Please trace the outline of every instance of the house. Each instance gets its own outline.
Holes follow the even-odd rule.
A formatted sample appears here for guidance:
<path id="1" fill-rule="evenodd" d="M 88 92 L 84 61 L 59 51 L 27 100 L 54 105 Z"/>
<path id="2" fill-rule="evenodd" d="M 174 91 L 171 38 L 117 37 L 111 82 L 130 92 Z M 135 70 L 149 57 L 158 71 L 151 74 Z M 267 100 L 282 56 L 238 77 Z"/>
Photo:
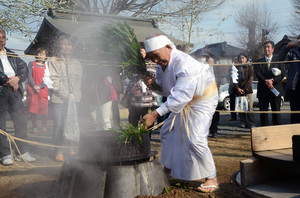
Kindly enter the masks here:
<path id="1" fill-rule="evenodd" d="M 75 51 L 77 51 L 78 58 L 84 60 L 99 60 L 99 54 L 98 47 L 101 34 L 101 28 L 106 24 L 114 24 L 120 22 L 125 22 L 133 28 L 139 42 L 144 41 L 147 36 L 153 33 L 160 33 L 167 36 L 176 45 L 187 45 L 186 42 L 176 39 L 168 35 L 159 29 L 154 19 L 148 18 L 139 18 L 100 14 L 76 11 L 62 12 L 50 10 L 44 19 L 34 40 L 25 51 L 25 54 L 35 55 L 37 47 L 45 47 L 49 51 L 51 56 L 56 55 L 56 41 L 61 34 L 65 34 L 71 36 L 76 42 Z"/>
<path id="2" fill-rule="evenodd" d="M 222 66 L 222 64 L 227 65 L 231 65 L 232 63 L 232 58 L 243 52 L 246 52 L 246 50 L 230 45 L 225 41 L 224 42 L 207 45 L 204 47 L 199 49 L 192 53 L 190 54 L 197 59 L 200 53 L 204 51 L 205 52 L 215 60 L 215 64 L 220 64 L 221 70 L 221 77 L 222 75 L 221 84 L 229 83 L 228 82 L 228 71 L 231 66 Z"/>

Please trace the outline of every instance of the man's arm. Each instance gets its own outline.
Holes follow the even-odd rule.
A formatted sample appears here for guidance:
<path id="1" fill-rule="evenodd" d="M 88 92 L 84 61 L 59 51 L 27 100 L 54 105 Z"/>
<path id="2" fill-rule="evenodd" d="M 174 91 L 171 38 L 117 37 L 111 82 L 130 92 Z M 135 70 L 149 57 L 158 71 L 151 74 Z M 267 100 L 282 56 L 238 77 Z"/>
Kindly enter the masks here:
<path id="1" fill-rule="evenodd" d="M 15 57 L 15 62 L 17 67 L 16 76 L 17 77 L 19 77 L 19 80 L 20 82 L 24 82 L 26 80 L 28 76 L 28 72 L 27 65 L 21 58 L 17 57 Z"/>
<path id="2" fill-rule="evenodd" d="M 19 87 L 19 85 L 18 84 L 25 81 L 26 80 L 28 75 L 27 64 L 20 58 L 16 55 L 15 56 L 17 57 L 12 57 L 8 56 L 9 61 L 15 72 L 15 76 L 9 77 L 8 76 L 9 80 L 7 82 L 10 86 L 14 87 L 15 92 Z"/>
<path id="3" fill-rule="evenodd" d="M 263 74 L 261 66 L 263 65 L 261 64 L 255 64 L 254 67 L 255 72 L 256 76 L 258 79 L 258 81 L 260 81 L 264 82 L 266 79 Z M 254 61 L 257 62 L 263 62 L 263 59 L 258 59 L 260 60 Z"/>
<path id="4" fill-rule="evenodd" d="M 286 47 L 288 46 L 285 45 L 284 48 L 283 46 L 278 55 L 278 60 L 280 61 L 284 61 L 285 60 L 288 53 L 290 49 Z"/>
<path id="5" fill-rule="evenodd" d="M 31 87 L 35 87 L 36 85 L 35 81 L 34 80 L 32 75 L 33 69 L 33 62 L 29 62 L 28 67 L 28 83 Z"/>
<path id="6" fill-rule="evenodd" d="M 278 68 L 281 72 L 281 74 L 277 76 L 274 76 L 273 79 L 273 84 L 277 84 L 281 82 L 285 75 L 285 73 L 284 69 L 283 64 L 278 64 Z"/>
<path id="7" fill-rule="evenodd" d="M 2 72 L 0 72 L 0 86 L 1 86 L 7 83 L 9 79 L 8 79 L 7 75 Z"/>

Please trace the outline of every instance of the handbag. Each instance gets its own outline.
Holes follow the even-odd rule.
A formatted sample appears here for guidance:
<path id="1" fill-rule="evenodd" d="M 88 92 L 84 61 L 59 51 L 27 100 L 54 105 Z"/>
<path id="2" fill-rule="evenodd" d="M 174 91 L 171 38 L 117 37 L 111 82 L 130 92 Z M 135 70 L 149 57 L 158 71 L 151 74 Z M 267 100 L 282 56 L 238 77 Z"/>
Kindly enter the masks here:
<path id="1" fill-rule="evenodd" d="M 123 96 L 120 101 L 120 103 L 123 107 L 128 108 L 130 105 L 132 97 L 132 94 L 130 90 L 131 86 L 129 84 Z"/>
<path id="2" fill-rule="evenodd" d="M 237 96 L 235 99 L 235 111 L 249 111 L 248 100 L 249 100 L 247 96 Z"/>

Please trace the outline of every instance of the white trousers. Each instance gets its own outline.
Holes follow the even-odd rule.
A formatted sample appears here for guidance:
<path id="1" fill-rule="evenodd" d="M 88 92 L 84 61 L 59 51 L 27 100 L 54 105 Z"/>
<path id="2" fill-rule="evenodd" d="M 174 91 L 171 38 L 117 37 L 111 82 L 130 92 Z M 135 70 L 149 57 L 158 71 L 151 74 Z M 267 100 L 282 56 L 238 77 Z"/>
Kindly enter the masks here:
<path id="1" fill-rule="evenodd" d="M 93 120 L 95 128 L 96 131 L 98 131 L 108 130 L 112 127 L 111 120 L 112 100 L 108 102 L 101 105 L 91 105 L 91 116 Z"/>

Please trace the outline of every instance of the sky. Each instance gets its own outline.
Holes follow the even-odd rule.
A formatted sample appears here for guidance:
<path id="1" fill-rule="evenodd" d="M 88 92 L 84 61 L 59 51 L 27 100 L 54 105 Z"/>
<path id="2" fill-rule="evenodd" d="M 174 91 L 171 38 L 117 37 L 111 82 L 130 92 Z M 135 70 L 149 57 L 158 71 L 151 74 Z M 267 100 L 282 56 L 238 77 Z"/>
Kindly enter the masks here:
<path id="1" fill-rule="evenodd" d="M 249 3 L 254 2 L 258 2 L 262 5 L 266 5 L 271 14 L 273 18 L 278 24 L 278 30 L 274 40 L 275 44 L 282 39 L 285 34 L 290 35 L 288 30 L 289 22 L 291 19 L 291 13 L 294 12 L 294 8 L 292 7 L 291 0 L 262 0 L 258 1 L 252 0 L 227 0 L 220 10 L 214 10 L 207 14 L 203 18 L 203 24 L 201 21 L 201 25 L 208 26 L 212 23 L 213 24 L 217 24 L 222 16 L 226 18 L 224 22 L 222 22 L 218 30 L 224 33 L 222 35 L 216 34 L 209 36 L 204 39 L 205 42 L 201 42 L 198 46 L 203 47 L 207 44 L 209 44 L 226 41 L 229 44 L 239 47 L 241 47 L 239 43 L 236 40 L 236 35 L 238 35 L 240 28 L 236 23 L 234 18 L 235 10 L 242 6 L 244 6 Z M 198 41 L 194 39 L 194 43 L 197 43 Z M 221 16 L 216 15 L 220 12 Z"/>
<path id="2" fill-rule="evenodd" d="M 237 43 L 235 37 L 240 29 L 235 22 L 233 15 L 234 15 L 234 9 L 244 5 L 250 2 L 257 2 L 260 4 L 265 4 L 269 9 L 274 20 L 278 22 L 279 26 L 276 37 L 274 39 L 275 44 L 282 39 L 285 34 L 290 35 L 288 29 L 289 22 L 291 19 L 291 14 L 294 10 L 291 4 L 291 0 L 258 0 L 260 1 L 252 0 L 226 0 L 225 4 L 219 9 L 210 12 L 203 15 L 201 20 L 200 27 L 204 29 L 204 34 L 210 29 L 215 27 L 220 21 L 223 16 L 227 19 L 216 29 L 224 34 L 215 34 L 217 33 L 210 34 L 206 37 L 200 43 L 200 40 L 204 38 L 201 35 L 200 38 L 194 39 L 192 41 L 196 46 L 194 50 L 201 48 L 208 44 L 223 42 L 225 41 L 229 44 L 237 47 L 241 47 L 239 43 Z M 30 42 L 24 39 L 19 39 L 8 35 L 7 47 L 12 49 L 25 50 L 29 46 Z M 159 28 L 178 39 L 182 39 L 181 35 L 176 35 L 168 28 L 163 25 L 159 27 Z M 18 53 L 22 53 L 22 51 L 13 50 Z"/>
<path id="3" fill-rule="evenodd" d="M 226 41 L 227 43 L 237 47 L 243 47 L 236 41 L 236 37 L 241 29 L 236 23 L 234 18 L 235 10 L 248 4 L 254 2 L 260 5 L 266 5 L 272 16 L 274 21 L 278 22 L 278 30 L 274 40 L 275 43 L 281 40 L 285 34 L 290 35 L 288 30 L 289 22 L 291 19 L 291 13 L 294 12 L 294 8 L 292 7 L 291 0 L 230 0 L 226 0 L 224 4 L 220 8 L 209 12 L 204 14 L 200 20 L 200 27 L 204 29 L 203 33 L 200 34 L 199 38 L 192 39 L 192 43 L 196 45 L 195 50 L 203 47 L 209 44 L 222 42 Z M 167 33 L 177 38 L 174 32 L 176 31 L 170 29 L 169 25 L 163 25 L 159 27 Z M 216 28 L 218 23 L 222 24 L 217 28 L 217 31 L 213 31 L 210 33 L 203 40 L 203 36 L 212 28 Z M 225 16 L 225 21 L 221 23 L 221 19 Z M 188 40 L 181 37 L 178 39 L 184 40 Z M 217 33 L 215 32 L 223 32 L 221 33 Z"/>

